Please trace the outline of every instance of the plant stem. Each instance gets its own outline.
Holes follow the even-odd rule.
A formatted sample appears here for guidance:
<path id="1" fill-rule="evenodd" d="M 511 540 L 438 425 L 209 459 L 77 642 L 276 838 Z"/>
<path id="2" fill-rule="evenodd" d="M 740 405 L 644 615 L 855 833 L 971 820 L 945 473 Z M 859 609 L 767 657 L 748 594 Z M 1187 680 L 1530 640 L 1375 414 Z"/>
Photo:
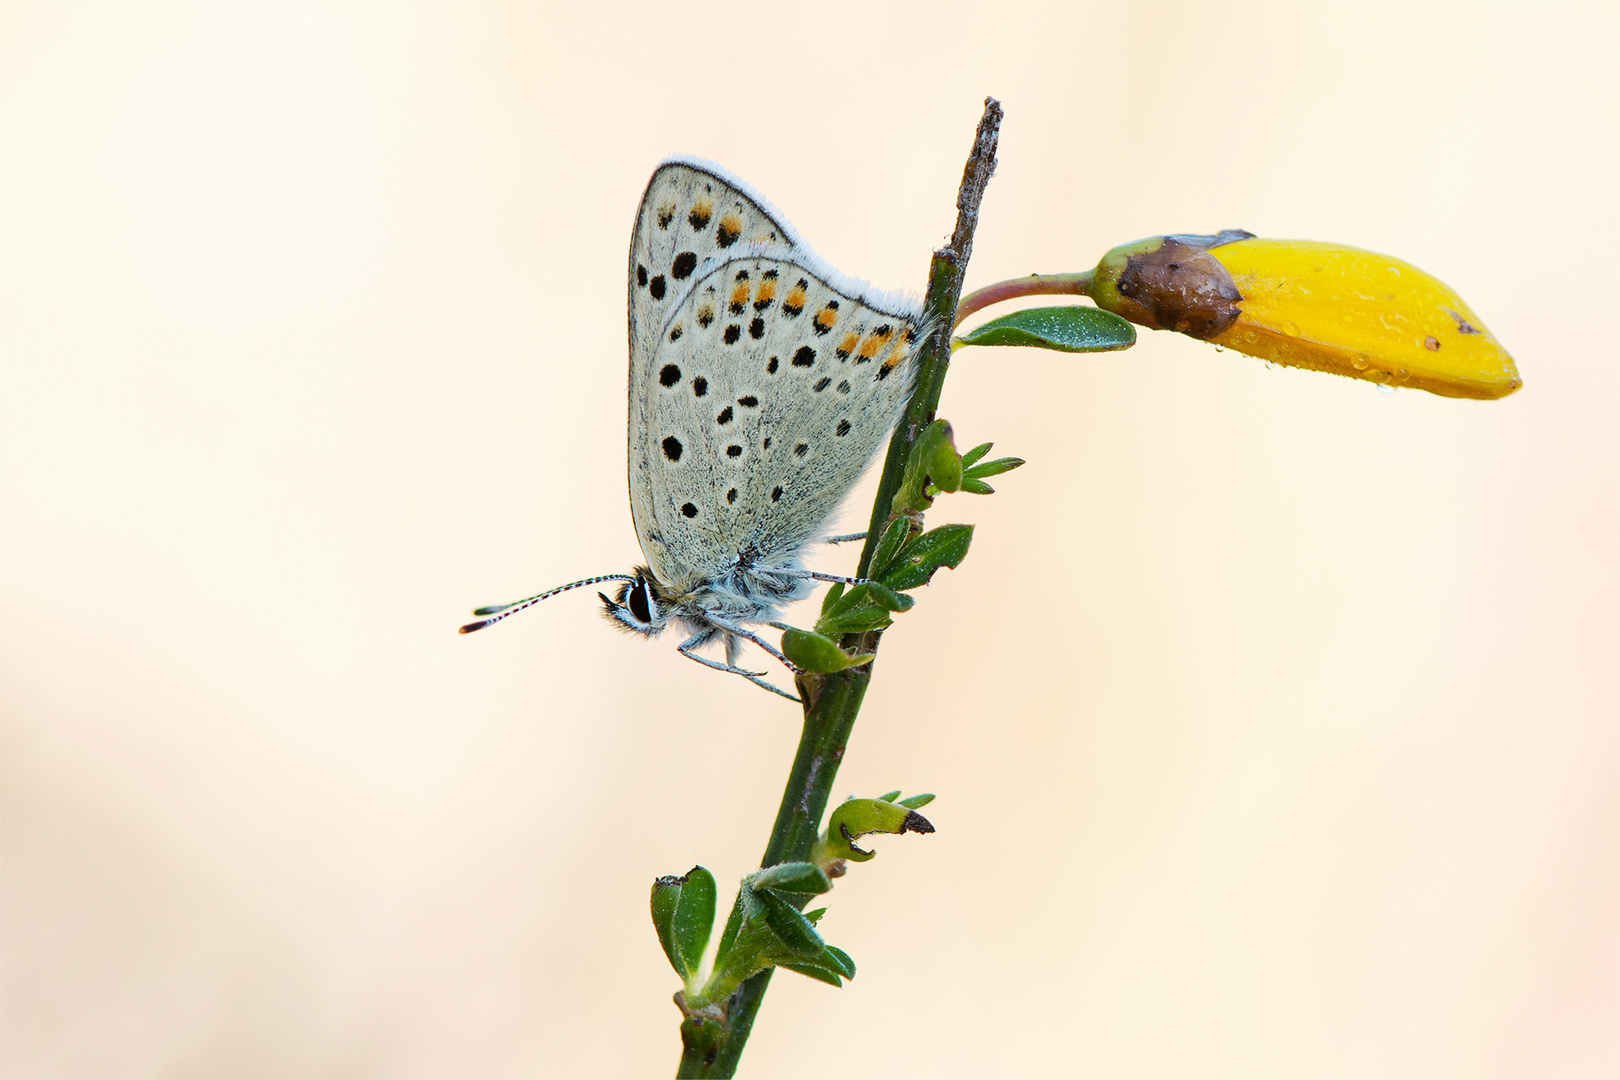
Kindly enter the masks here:
<path id="1" fill-rule="evenodd" d="M 977 290 L 962 299 L 957 307 L 953 328 L 974 313 L 993 304 L 1014 298 L 1036 295 L 1077 295 L 1088 296 L 1095 271 L 1088 270 L 1083 272 L 1051 275 L 1032 274 L 1025 277 L 999 282 Z"/>
<path id="2" fill-rule="evenodd" d="M 906 411 L 891 439 L 857 573 L 864 575 L 900 484 L 909 450 L 920 432 L 932 421 L 949 363 L 953 319 L 986 185 L 993 174 L 1002 110 L 996 99 L 987 98 L 958 194 L 958 220 L 949 246 L 934 253 L 925 303 L 926 318 L 932 322 L 931 333 L 919 352 L 917 379 Z M 818 836 L 820 822 L 871 675 L 872 663 L 830 675 L 802 675 L 795 681 L 806 710 L 801 738 L 761 866 L 805 859 Z M 729 1001 L 724 1020 L 688 1016 L 681 1025 L 683 1051 L 676 1077 L 732 1077 L 772 974 L 769 969 L 745 981 Z M 879 632 L 845 636 L 844 647 L 876 651 Z M 740 919 L 740 909 L 734 904 L 731 921 Z"/>

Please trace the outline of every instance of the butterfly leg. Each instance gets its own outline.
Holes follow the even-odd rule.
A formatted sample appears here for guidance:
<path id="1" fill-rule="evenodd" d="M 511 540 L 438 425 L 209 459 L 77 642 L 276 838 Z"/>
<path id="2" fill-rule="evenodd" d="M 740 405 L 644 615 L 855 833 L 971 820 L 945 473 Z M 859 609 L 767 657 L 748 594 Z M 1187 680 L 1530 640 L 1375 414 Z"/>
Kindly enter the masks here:
<path id="1" fill-rule="evenodd" d="M 799 698 L 782 690 L 766 681 L 761 677 L 763 673 L 756 673 L 740 668 L 728 663 L 722 663 L 704 657 L 691 650 L 709 640 L 709 635 L 700 633 L 690 638 L 677 647 L 679 652 L 690 659 L 713 669 L 739 675 L 758 686 L 795 702 L 800 702 Z M 748 638 L 762 644 L 758 638 L 749 633 Z M 781 654 L 772 648 L 768 650 L 781 658 Z"/>
<path id="2" fill-rule="evenodd" d="M 834 536 L 826 537 L 822 542 L 830 544 L 836 544 L 858 540 L 863 540 L 867 537 L 868 533 L 864 531 L 859 533 L 843 534 Z"/>
<path id="3" fill-rule="evenodd" d="M 815 580 L 853 585 L 867 584 L 871 583 L 871 579 L 828 574 L 810 570 L 781 568 L 772 571 L 788 577 Z"/>

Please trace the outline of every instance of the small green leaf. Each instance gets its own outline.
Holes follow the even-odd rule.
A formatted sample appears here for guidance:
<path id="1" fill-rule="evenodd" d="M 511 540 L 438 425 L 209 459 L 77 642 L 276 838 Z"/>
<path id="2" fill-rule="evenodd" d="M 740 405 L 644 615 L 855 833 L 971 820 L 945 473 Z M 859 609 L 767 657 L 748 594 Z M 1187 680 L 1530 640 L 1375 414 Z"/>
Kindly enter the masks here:
<path id="1" fill-rule="evenodd" d="M 995 489 L 983 481 L 965 476 L 961 487 L 964 492 L 983 495 L 993 494 Z"/>
<path id="2" fill-rule="evenodd" d="M 650 899 L 651 915 L 660 944 L 673 969 L 685 980 L 686 976 L 677 957 L 673 927 L 674 916 L 686 878 L 670 875 L 657 878 L 652 886 Z"/>
<path id="3" fill-rule="evenodd" d="M 865 586 L 869 591 L 870 599 L 881 607 L 891 612 L 905 612 L 915 605 L 915 598 L 901 594 L 881 583 L 874 581 Z"/>
<path id="4" fill-rule="evenodd" d="M 806 671 L 819 674 L 828 674 L 870 662 L 872 655 L 851 655 L 844 652 L 834 640 L 821 634 L 790 627 L 784 631 L 782 639 L 782 650 L 789 660 Z"/>
<path id="5" fill-rule="evenodd" d="M 701 866 L 695 866 L 688 874 L 679 895 L 671 922 L 677 972 L 685 979 L 696 973 L 709 938 L 715 913 L 716 883 L 711 873 Z"/>
<path id="6" fill-rule="evenodd" d="M 785 962 L 778 965 L 783 968 L 809 977 L 836 987 L 841 987 L 842 983 L 839 974 L 827 967 L 808 962 Z"/>
<path id="7" fill-rule="evenodd" d="M 823 907 L 807 911 L 803 913 L 806 919 L 814 925 L 825 915 L 827 908 Z"/>
<path id="8" fill-rule="evenodd" d="M 1062 306 L 1026 309 L 986 322 L 952 343 L 959 347 L 965 345 L 1034 347 L 1067 352 L 1095 352 L 1125 349 L 1134 344 L 1136 337 L 1134 328 L 1128 321 L 1110 312 L 1083 305 Z"/>
<path id="9" fill-rule="evenodd" d="M 825 959 L 841 974 L 847 979 L 852 979 L 856 972 L 856 967 L 851 957 L 844 951 L 829 944 L 826 948 L 827 955 Z"/>
<path id="10" fill-rule="evenodd" d="M 756 889 L 770 889 L 797 893 L 816 894 L 827 892 L 831 887 L 830 881 L 820 868 L 810 862 L 792 862 L 779 864 L 760 870 L 750 876 L 750 884 Z"/>
<path id="11" fill-rule="evenodd" d="M 964 468 L 970 467 L 986 455 L 993 446 L 993 442 L 985 442 L 970 449 L 961 456 Z"/>
<path id="12" fill-rule="evenodd" d="M 893 559 L 910 535 L 910 519 L 903 514 L 897 516 L 885 529 L 874 552 L 868 571 L 868 577 L 879 578 L 888 570 Z"/>
<path id="13" fill-rule="evenodd" d="M 959 566 L 971 543 L 973 529 L 971 525 L 951 524 L 930 530 L 912 540 L 895 558 L 893 567 L 883 575 L 883 584 L 897 591 L 911 590 L 927 583 L 940 566 L 952 568 Z"/>
<path id="14" fill-rule="evenodd" d="M 893 609 L 881 601 L 874 605 L 870 582 L 853 587 L 835 604 L 830 607 L 824 605 L 823 612 L 815 627 L 816 632 L 828 637 L 885 628 L 890 624 L 889 613 Z M 884 593 L 892 597 L 892 590 L 885 589 Z"/>
<path id="15" fill-rule="evenodd" d="M 841 581 L 833 584 L 824 597 L 820 612 L 824 616 L 834 609 L 844 594 L 845 586 Z"/>
<path id="16" fill-rule="evenodd" d="M 876 797 L 881 801 L 893 803 L 900 795 L 902 789 L 896 789 Z"/>
<path id="17" fill-rule="evenodd" d="M 923 793 L 900 800 L 900 805 L 913 809 L 919 809 L 933 801 L 936 796 L 930 793 Z"/>
<path id="18" fill-rule="evenodd" d="M 765 922 L 784 946 L 799 957 L 810 958 L 818 956 L 825 948 L 825 944 L 811 923 L 790 903 L 768 890 L 757 890 L 755 896 L 762 906 Z"/>
<path id="19" fill-rule="evenodd" d="M 979 479 L 1007 472 L 1017 468 L 1026 463 L 1023 459 L 1012 457 L 1003 457 L 979 464 L 965 471 L 964 476 Z"/>

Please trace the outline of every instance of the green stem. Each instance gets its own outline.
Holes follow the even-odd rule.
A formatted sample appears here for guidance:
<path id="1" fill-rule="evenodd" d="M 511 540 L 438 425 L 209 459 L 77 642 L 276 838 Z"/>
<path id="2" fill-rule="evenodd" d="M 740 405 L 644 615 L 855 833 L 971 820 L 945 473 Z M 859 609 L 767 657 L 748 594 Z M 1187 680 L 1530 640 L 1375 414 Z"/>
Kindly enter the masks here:
<path id="1" fill-rule="evenodd" d="M 1095 271 L 1088 270 L 1083 272 L 1051 275 L 1032 274 L 1025 277 L 999 282 L 979 289 L 962 298 L 957 308 L 953 328 L 977 311 L 996 303 L 1019 297 L 1038 295 L 1074 295 L 1089 296 Z"/>
<path id="2" fill-rule="evenodd" d="M 933 329 L 919 353 L 917 381 L 903 418 L 892 436 L 873 509 L 870 529 L 859 563 L 858 575 L 865 573 L 904 473 L 905 461 L 918 434 L 933 420 L 950 360 L 949 341 L 983 195 L 994 168 L 1002 109 L 996 100 L 988 97 L 958 194 L 958 220 L 949 246 L 934 253 L 924 307 Z M 806 859 L 819 834 L 819 825 L 871 675 L 872 663 L 830 675 L 802 675 L 795 681 L 806 710 L 801 738 L 761 866 Z M 745 981 L 728 1003 L 724 1020 L 689 1016 L 681 1025 L 683 1050 L 676 1077 L 732 1077 L 773 972 L 767 970 Z M 879 632 L 845 636 L 844 647 L 876 651 Z M 727 927 L 741 919 L 735 902 Z"/>

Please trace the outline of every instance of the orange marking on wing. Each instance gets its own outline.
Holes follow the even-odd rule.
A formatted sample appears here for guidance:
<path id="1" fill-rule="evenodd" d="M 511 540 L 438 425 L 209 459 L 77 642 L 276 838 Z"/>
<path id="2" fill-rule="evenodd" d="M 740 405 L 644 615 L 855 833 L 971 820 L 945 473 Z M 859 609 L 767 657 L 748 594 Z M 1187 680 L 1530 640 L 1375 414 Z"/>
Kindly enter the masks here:
<path id="1" fill-rule="evenodd" d="M 838 346 L 837 351 L 840 356 L 847 356 L 854 351 L 859 339 L 857 334 L 853 333 L 848 333 Z"/>
<path id="2" fill-rule="evenodd" d="M 823 308 L 814 318 L 815 325 L 824 332 L 829 331 L 837 319 L 837 312 L 829 308 Z"/>
<path id="3" fill-rule="evenodd" d="M 774 298 L 776 286 L 775 280 L 770 279 L 766 279 L 761 282 L 755 294 L 755 300 L 756 304 L 767 304 Z"/>
<path id="4" fill-rule="evenodd" d="M 888 350 L 881 363 L 881 367 L 885 369 L 892 369 L 905 357 L 906 353 L 903 336 L 895 335 L 890 342 Z"/>
<path id="5" fill-rule="evenodd" d="M 795 285 L 790 291 L 784 302 L 784 306 L 795 308 L 802 308 L 806 298 L 804 288 Z"/>
<path id="6" fill-rule="evenodd" d="M 749 298 L 749 288 L 747 282 L 738 282 L 732 290 L 729 300 L 730 304 L 735 307 L 740 307 L 746 304 Z"/>
<path id="7" fill-rule="evenodd" d="M 884 338 L 875 334 L 866 339 L 861 346 L 857 357 L 862 360 L 871 360 L 884 343 Z"/>

